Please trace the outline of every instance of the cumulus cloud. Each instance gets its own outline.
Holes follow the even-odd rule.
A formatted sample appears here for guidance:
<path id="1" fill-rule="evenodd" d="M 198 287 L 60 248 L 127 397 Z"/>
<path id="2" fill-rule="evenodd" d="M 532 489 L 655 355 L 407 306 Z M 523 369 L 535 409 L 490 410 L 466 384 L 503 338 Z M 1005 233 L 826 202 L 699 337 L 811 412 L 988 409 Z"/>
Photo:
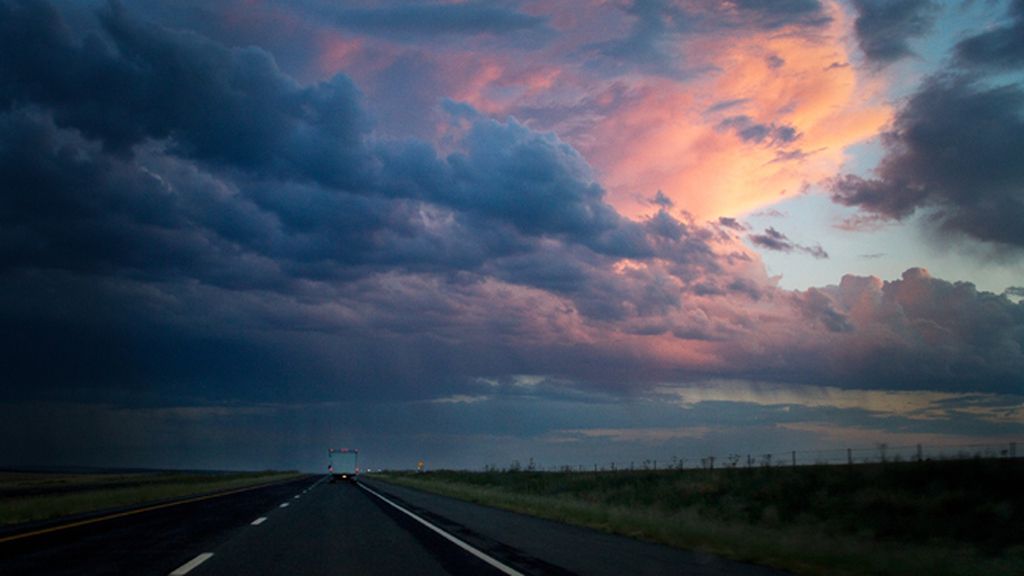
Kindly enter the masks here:
<path id="1" fill-rule="evenodd" d="M 796 293 L 796 305 L 806 314 L 818 318 L 829 331 L 838 333 L 838 339 L 827 354 L 827 361 L 836 363 L 845 377 L 896 389 L 989 390 L 1017 393 L 1023 384 L 1019 372 L 1024 363 L 1024 306 L 1001 295 L 978 291 L 973 284 L 962 282 L 953 283 L 931 277 L 923 268 L 904 271 L 901 279 L 888 282 L 869 277 L 845 276 L 839 285 Z"/>
<path id="2" fill-rule="evenodd" d="M 857 12 L 857 16 L 854 27 L 860 47 L 869 61 L 879 65 L 885 65 L 913 54 L 908 41 L 926 35 L 932 28 L 939 5 L 931 0 L 854 0 L 853 4 Z"/>

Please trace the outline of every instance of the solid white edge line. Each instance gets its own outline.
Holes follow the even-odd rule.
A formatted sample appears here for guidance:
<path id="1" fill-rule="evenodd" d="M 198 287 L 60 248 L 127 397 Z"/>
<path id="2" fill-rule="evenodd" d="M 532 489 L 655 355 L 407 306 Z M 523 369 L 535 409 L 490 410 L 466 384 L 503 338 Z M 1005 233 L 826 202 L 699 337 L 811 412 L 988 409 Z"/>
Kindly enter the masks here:
<path id="1" fill-rule="evenodd" d="M 253 526 L 257 526 L 261 524 L 267 520 L 267 517 L 259 517 L 250 524 Z"/>
<path id="2" fill-rule="evenodd" d="M 183 576 L 187 574 L 192 570 L 213 556 L 213 553 L 208 552 L 200 554 L 193 559 L 178 568 L 169 574 L 169 576 Z"/>
<path id="3" fill-rule="evenodd" d="M 360 482 L 356 482 L 359 487 L 380 499 L 433 531 L 469 553 L 503 573 L 509 576 L 525 576 L 524 574 L 510 567 L 452 535 L 394 502 Z"/>

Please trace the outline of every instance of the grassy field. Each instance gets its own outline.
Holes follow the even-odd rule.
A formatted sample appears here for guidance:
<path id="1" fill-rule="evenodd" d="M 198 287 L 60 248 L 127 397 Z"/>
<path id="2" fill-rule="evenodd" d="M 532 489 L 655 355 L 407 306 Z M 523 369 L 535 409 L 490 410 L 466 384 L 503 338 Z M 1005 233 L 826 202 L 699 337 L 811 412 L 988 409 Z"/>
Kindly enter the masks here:
<path id="1" fill-rule="evenodd" d="M 163 472 L 120 474 L 79 474 L 0 472 L 0 526 L 56 518 L 80 513 L 121 507 L 217 491 L 233 489 L 296 477 L 298 473 L 269 471 L 237 473 L 197 473 Z"/>
<path id="2" fill-rule="evenodd" d="M 789 468 L 596 472 L 469 472 L 391 473 L 374 475 L 382 480 L 569 523 L 785 569 L 805 575 L 1024 575 L 1024 460 L 935 461 Z"/>

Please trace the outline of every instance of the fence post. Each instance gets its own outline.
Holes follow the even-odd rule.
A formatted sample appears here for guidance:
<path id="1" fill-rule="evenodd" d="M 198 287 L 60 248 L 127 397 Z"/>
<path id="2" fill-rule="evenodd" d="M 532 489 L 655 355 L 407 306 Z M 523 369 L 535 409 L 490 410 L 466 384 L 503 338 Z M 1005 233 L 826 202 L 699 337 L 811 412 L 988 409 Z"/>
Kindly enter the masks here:
<path id="1" fill-rule="evenodd" d="M 852 453 L 852 449 L 848 448 L 847 449 L 847 457 L 848 465 L 853 465 Z"/>

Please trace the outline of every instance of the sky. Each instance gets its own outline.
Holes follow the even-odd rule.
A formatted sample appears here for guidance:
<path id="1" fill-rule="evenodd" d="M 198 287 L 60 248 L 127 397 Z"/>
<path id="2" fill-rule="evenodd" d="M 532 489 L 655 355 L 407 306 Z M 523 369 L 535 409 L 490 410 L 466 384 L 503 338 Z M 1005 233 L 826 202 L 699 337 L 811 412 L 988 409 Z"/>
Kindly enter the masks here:
<path id="1" fill-rule="evenodd" d="M 477 468 L 532 461 L 541 467 L 879 446 L 997 444 L 1024 438 L 1024 0 L 733 0 L 501 1 L 141 0 L 132 2 L 0 0 L 0 445 L 0 467 L 51 466 L 322 470 L 328 447 L 358 447 L 366 468 Z"/>

